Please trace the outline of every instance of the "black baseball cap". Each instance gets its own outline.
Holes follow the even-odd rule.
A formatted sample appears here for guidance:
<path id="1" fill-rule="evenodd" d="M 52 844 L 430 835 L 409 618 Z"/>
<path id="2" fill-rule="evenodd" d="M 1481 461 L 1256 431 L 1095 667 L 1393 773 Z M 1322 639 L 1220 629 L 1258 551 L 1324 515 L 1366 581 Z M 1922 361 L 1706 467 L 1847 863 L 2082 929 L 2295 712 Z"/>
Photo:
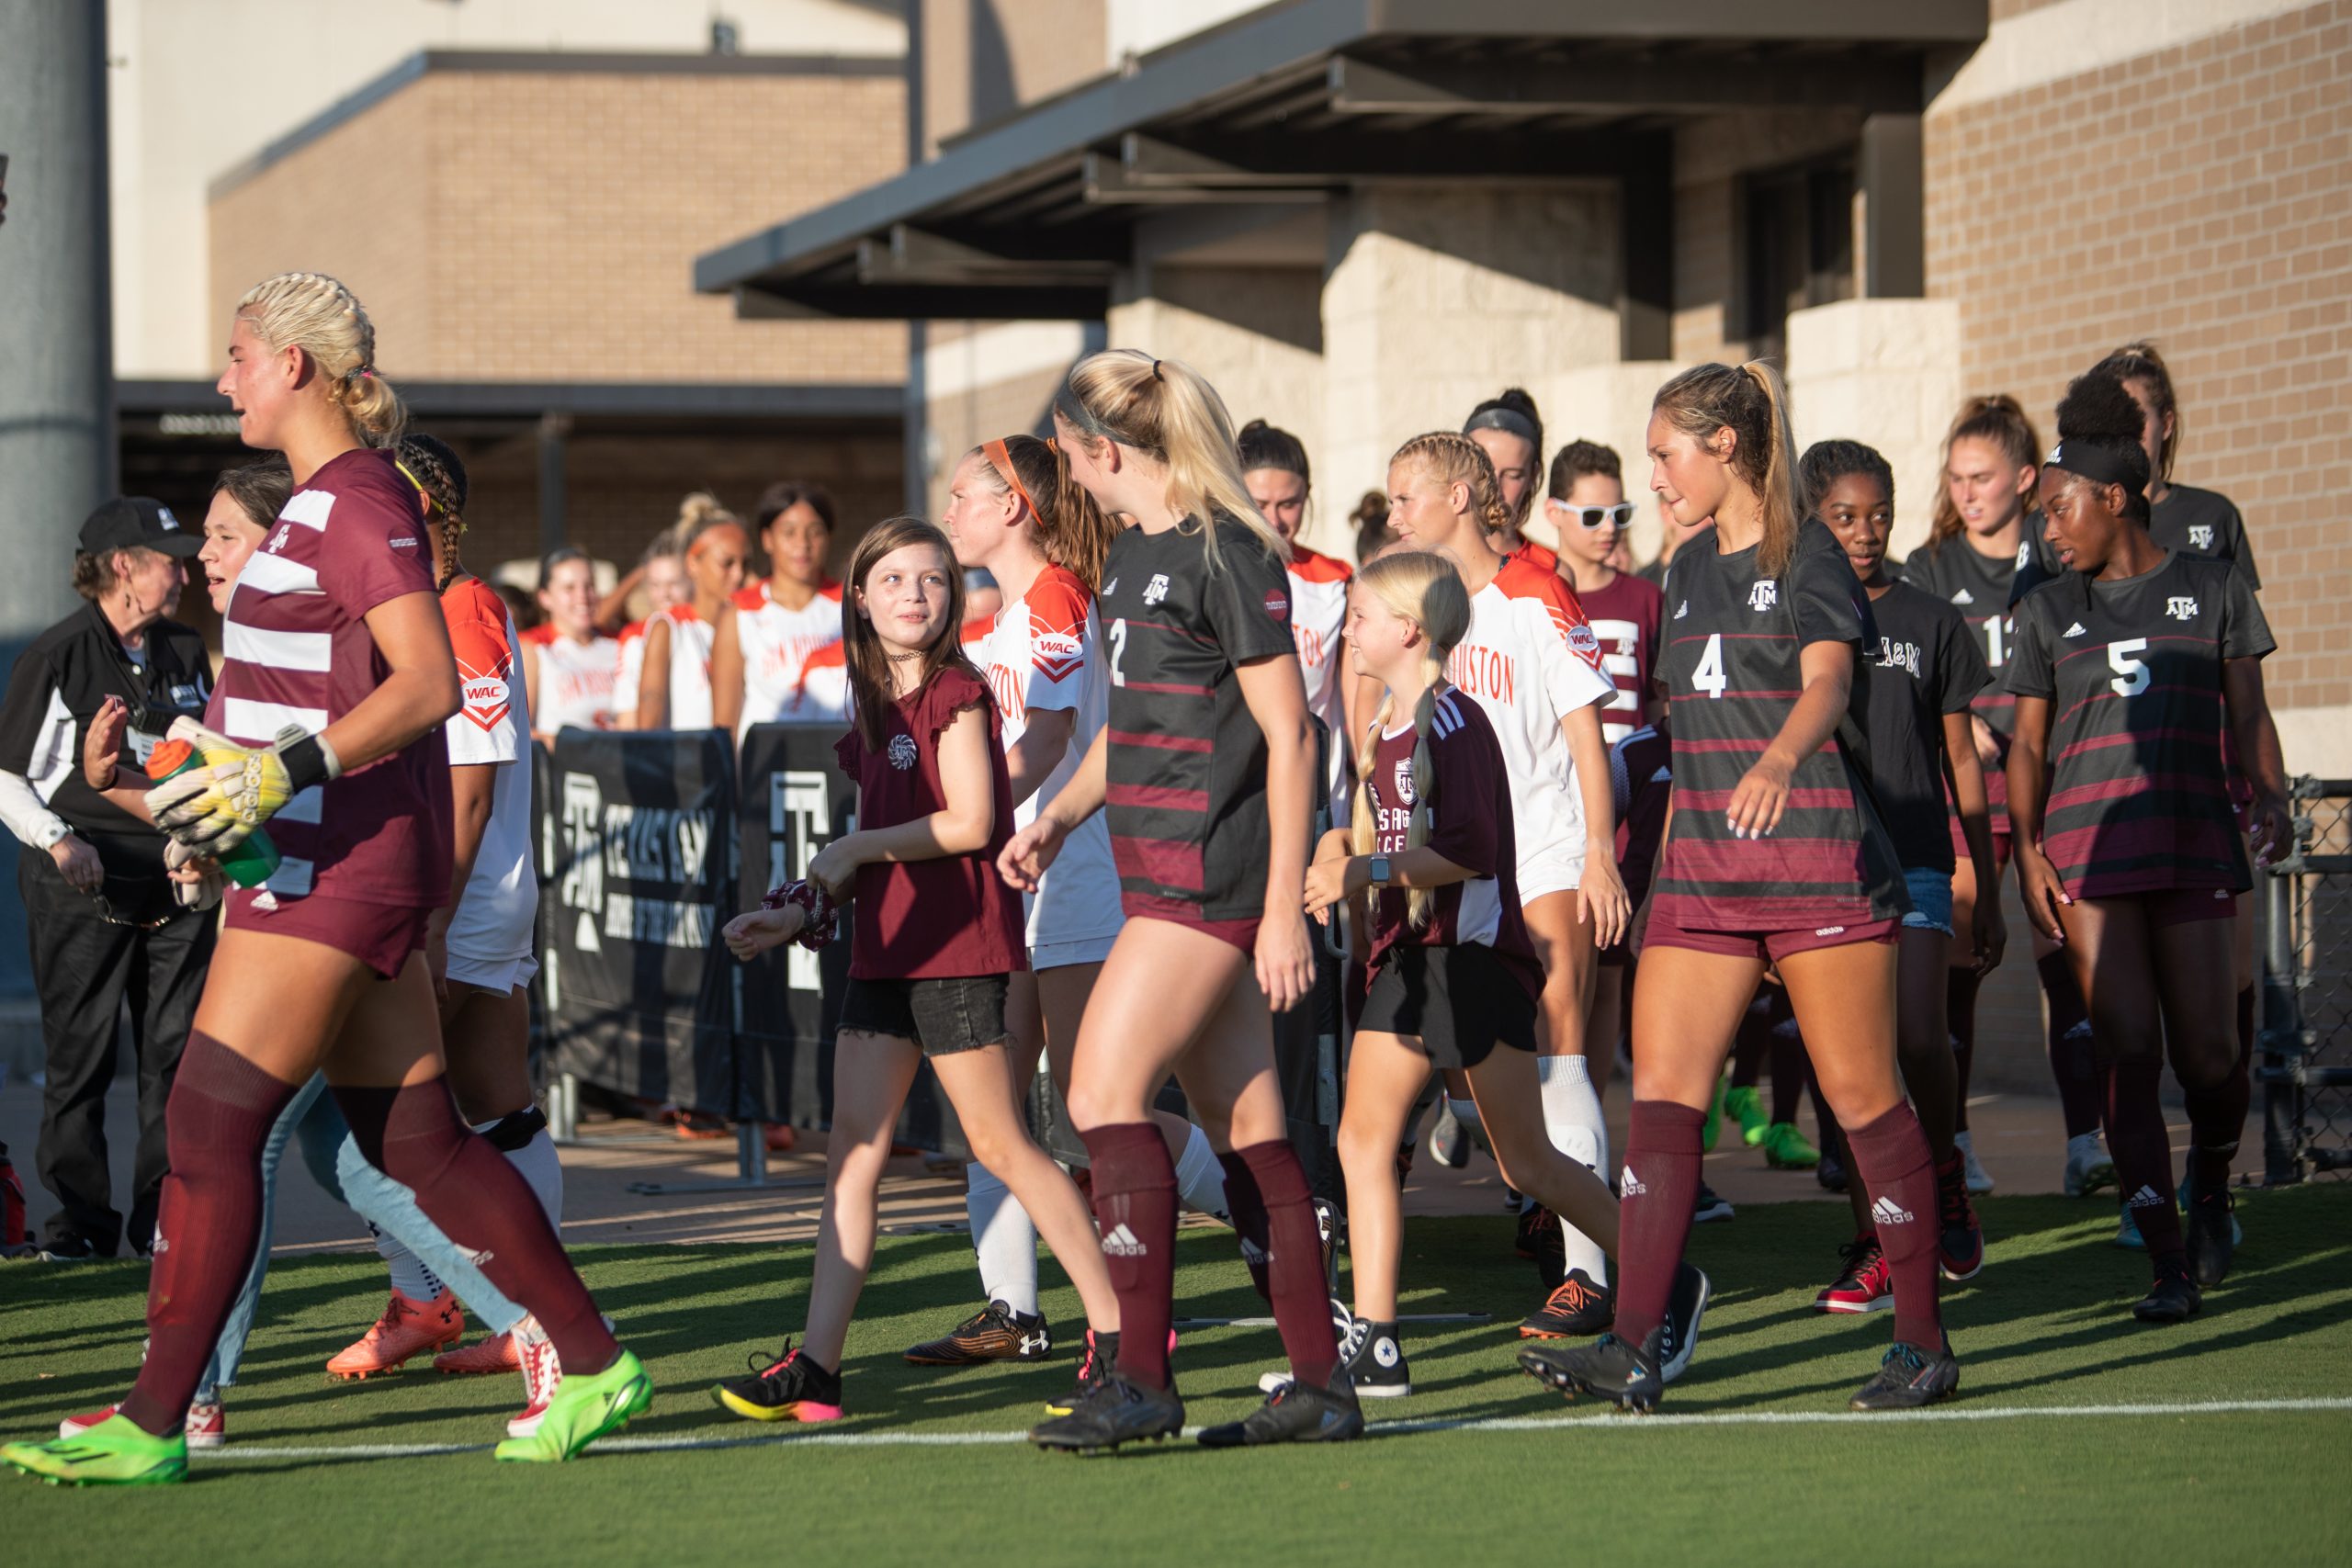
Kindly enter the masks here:
<path id="1" fill-rule="evenodd" d="M 101 504 L 85 521 L 79 533 L 79 547 L 85 553 L 98 554 L 117 549 L 147 548 L 175 557 L 191 558 L 199 553 L 203 545 L 201 532 L 186 528 L 167 507 L 151 497 L 133 496 L 112 499 Z"/>

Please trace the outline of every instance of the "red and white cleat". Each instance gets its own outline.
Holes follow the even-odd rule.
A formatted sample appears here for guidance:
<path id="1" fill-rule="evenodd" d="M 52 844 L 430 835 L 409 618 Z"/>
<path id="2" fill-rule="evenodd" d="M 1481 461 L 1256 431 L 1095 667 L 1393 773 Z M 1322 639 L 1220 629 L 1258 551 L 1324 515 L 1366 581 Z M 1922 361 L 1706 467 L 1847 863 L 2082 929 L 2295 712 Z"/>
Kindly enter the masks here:
<path id="1" fill-rule="evenodd" d="M 522 1412 L 509 1420 L 505 1428 L 510 1438 L 525 1438 L 536 1434 L 561 1377 L 560 1364 L 551 1343 L 534 1316 L 527 1314 L 512 1329 L 510 1337 L 517 1350 L 526 1403 Z"/>
<path id="2" fill-rule="evenodd" d="M 383 1314 L 361 1338 L 329 1360 L 325 1370 L 336 1378 L 358 1379 L 395 1371 L 414 1356 L 458 1343 L 464 1330 L 463 1312 L 453 1292 L 446 1289 L 430 1303 L 418 1303 L 394 1288 Z"/>
<path id="3" fill-rule="evenodd" d="M 454 1375 L 473 1375 L 516 1371 L 522 1364 L 511 1333 L 489 1336 L 475 1344 L 445 1352 L 435 1357 L 433 1366 L 437 1372 Z"/>
<path id="4" fill-rule="evenodd" d="M 1891 1308 L 1894 1304 L 1891 1272 L 1875 1234 L 1859 1237 L 1840 1249 L 1845 1267 L 1838 1278 L 1817 1294 L 1814 1304 L 1816 1311 L 1845 1314 L 1865 1314 Z"/>

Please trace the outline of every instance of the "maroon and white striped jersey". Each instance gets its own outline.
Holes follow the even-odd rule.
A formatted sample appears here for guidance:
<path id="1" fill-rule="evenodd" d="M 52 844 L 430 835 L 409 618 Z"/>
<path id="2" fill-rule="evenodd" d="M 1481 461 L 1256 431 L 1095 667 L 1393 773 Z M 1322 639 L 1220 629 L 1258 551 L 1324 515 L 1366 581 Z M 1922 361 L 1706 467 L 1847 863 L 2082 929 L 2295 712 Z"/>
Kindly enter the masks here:
<path id="1" fill-rule="evenodd" d="M 417 493 L 383 450 L 363 449 L 343 454 L 322 466 L 290 498 L 237 581 L 223 626 L 224 660 L 209 715 L 211 727 L 243 744 L 267 745 L 288 725 L 314 734 L 345 716 L 379 686 L 391 671 L 364 622 L 370 610 L 408 593 L 434 594 L 433 554 Z M 318 893 L 358 902 L 422 908 L 447 903 L 453 861 L 451 791 L 445 731 L 438 726 L 401 750 L 295 796 L 266 825 L 284 860 L 266 886 L 278 900 Z"/>

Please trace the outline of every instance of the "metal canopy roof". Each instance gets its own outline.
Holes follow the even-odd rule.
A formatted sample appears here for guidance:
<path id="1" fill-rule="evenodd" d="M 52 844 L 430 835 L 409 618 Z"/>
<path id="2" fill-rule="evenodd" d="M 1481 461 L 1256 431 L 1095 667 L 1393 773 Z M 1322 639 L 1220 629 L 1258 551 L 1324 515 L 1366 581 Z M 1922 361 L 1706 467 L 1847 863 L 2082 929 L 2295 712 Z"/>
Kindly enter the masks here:
<path id="1" fill-rule="evenodd" d="M 877 186 L 698 257 L 694 284 L 701 292 L 735 292 L 740 313 L 891 318 L 1097 318 L 1107 309 L 1112 274 L 1129 258 L 1132 227 L 1168 203 L 1296 201 L 1367 178 L 1633 178 L 1659 173 L 1672 126 L 1691 117 L 1754 107 L 1816 107 L 1872 114 L 1917 115 L 1928 52 L 1982 42 L 1987 0 L 1290 0 L 1235 18 L 945 144 L 937 157 Z"/>

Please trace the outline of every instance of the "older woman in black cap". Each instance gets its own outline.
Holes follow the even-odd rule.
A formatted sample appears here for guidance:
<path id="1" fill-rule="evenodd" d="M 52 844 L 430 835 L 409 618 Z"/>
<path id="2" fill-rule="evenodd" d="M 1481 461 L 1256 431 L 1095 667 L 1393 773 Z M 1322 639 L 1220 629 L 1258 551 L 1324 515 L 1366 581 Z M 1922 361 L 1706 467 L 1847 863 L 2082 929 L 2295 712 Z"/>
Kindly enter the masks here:
<path id="1" fill-rule="evenodd" d="M 164 1106 L 214 944 L 210 914 L 181 907 L 165 874 L 164 834 L 113 806 L 88 785 L 82 762 L 85 729 L 107 696 L 121 698 L 131 716 L 119 765 L 134 771 L 179 715 L 201 719 L 210 690 L 210 666 L 198 634 L 170 620 L 202 536 L 152 498 L 109 500 L 82 525 L 73 585 L 87 604 L 36 638 L 15 662 L 0 708 L 0 817 L 24 847 L 17 858 L 46 1048 L 46 1089 L 37 1158 L 40 1179 L 62 1205 L 45 1224 L 40 1254 L 54 1262 L 113 1256 L 126 1222 L 114 1205 L 104 1129 L 106 1095 L 115 1073 L 117 1018 L 128 995 L 139 1066 L 140 1135 L 127 1225 L 133 1250 L 149 1250 L 165 1168 Z"/>

